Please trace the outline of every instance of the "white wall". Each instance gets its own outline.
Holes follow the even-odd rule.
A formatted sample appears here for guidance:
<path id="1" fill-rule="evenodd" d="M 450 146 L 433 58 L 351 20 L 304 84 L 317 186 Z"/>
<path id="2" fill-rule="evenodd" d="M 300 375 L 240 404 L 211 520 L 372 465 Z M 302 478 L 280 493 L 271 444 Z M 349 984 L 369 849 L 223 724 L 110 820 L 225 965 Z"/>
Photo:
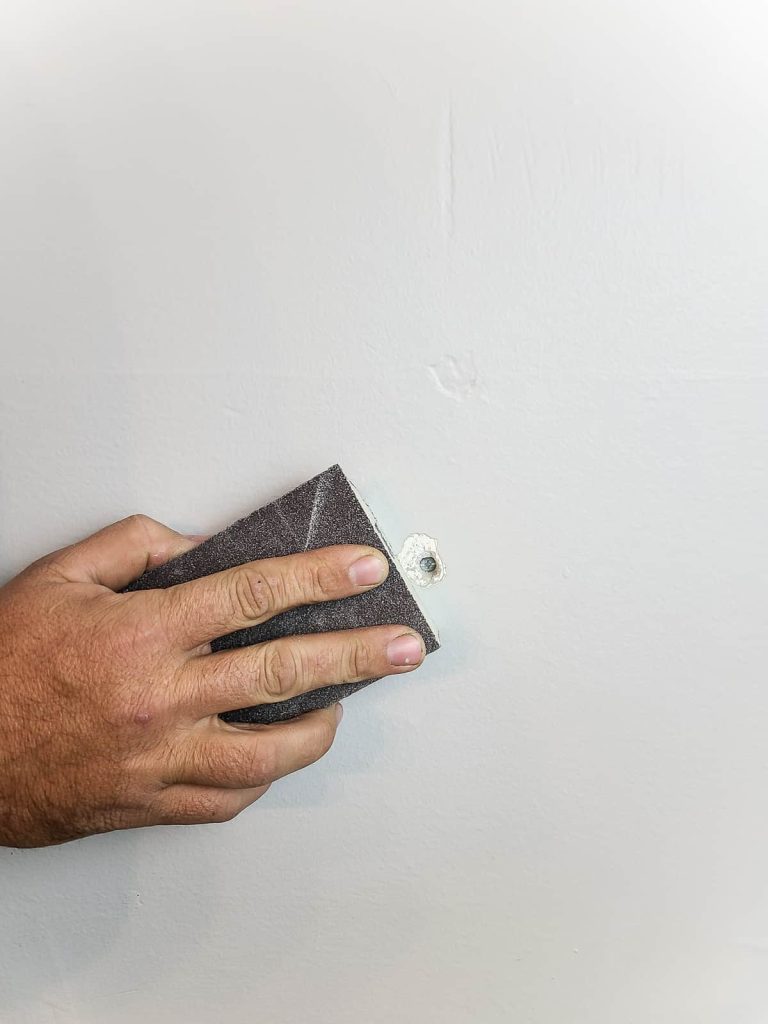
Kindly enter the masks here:
<path id="1" fill-rule="evenodd" d="M 764 1024 L 768 1016 L 768 705 L 766 628 L 768 396 L 768 15 L 761 0 L 439 0 L 272 0 L 5 0 L 0 9 L 0 403 L 0 570 L 5 578 L 41 552 L 135 510 L 190 531 L 213 530 L 339 459 L 374 507 L 395 544 L 414 529 L 438 536 L 450 573 L 428 602 L 446 645 L 417 676 L 381 684 L 350 700 L 336 747 L 322 764 L 275 787 L 260 804 L 230 825 L 121 833 L 46 851 L 0 853 L 0 1020 L 5 1024 L 196 1024 L 202 1022 L 289 1024 Z"/>

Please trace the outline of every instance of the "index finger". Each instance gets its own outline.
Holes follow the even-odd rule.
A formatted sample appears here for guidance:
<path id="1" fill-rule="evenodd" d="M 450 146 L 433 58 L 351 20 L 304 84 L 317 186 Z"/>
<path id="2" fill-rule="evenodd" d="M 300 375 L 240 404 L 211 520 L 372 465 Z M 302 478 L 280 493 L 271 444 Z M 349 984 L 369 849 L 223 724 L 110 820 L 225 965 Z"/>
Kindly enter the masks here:
<path id="1" fill-rule="evenodd" d="M 337 545 L 291 555 L 248 563 L 169 588 L 163 592 L 164 609 L 172 636 L 185 648 L 191 650 L 220 636 L 261 623 L 292 608 L 346 597 L 369 590 L 383 582 L 390 570 L 385 554 L 375 548 L 357 545 Z"/>

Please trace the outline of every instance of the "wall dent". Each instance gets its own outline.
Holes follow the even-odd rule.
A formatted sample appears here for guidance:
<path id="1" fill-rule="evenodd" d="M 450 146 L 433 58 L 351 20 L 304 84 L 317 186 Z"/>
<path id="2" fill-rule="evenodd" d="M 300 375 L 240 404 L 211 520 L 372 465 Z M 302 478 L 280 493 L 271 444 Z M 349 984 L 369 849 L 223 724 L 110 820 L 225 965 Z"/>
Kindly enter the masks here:
<path id="1" fill-rule="evenodd" d="M 444 355 L 437 363 L 430 364 L 428 368 L 433 383 L 439 392 L 447 397 L 460 402 L 464 401 L 476 394 L 479 388 L 480 378 L 472 352 L 466 352 L 458 357 L 448 354 Z"/>

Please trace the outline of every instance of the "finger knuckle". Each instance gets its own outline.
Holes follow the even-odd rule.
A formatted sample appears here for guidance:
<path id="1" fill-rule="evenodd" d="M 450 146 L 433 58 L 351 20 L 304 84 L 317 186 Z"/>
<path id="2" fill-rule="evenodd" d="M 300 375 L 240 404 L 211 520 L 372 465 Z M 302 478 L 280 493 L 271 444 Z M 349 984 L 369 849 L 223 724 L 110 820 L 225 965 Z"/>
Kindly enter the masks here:
<path id="1" fill-rule="evenodd" d="M 264 575 L 249 568 L 242 568 L 235 574 L 231 590 L 234 615 L 246 621 L 258 621 L 269 617 L 278 606 L 279 594 L 279 584 L 274 580 L 269 580 Z"/>
<path id="2" fill-rule="evenodd" d="M 123 519 L 118 525 L 140 536 L 145 536 L 150 533 L 153 527 L 157 525 L 156 521 L 150 517 L 142 513 L 134 513 Z"/>
<path id="3" fill-rule="evenodd" d="M 344 681 L 355 682 L 366 678 L 370 673 L 370 667 L 373 663 L 374 653 L 369 643 L 359 638 L 353 638 L 346 643 L 342 664 L 343 675 Z"/>
<path id="4" fill-rule="evenodd" d="M 339 572 L 325 559 L 317 556 L 310 560 L 306 570 L 306 584 L 305 588 L 312 600 L 320 602 L 338 596 L 339 590 Z"/>
<path id="5" fill-rule="evenodd" d="M 125 518 L 123 521 L 126 525 L 140 527 L 138 528 L 143 528 L 149 525 L 152 521 L 150 517 L 142 513 L 133 513 Z"/>
<path id="6" fill-rule="evenodd" d="M 278 700 L 294 690 L 305 673 L 300 645 L 278 641 L 266 643 L 263 647 L 260 670 L 259 689 L 268 700 Z"/>

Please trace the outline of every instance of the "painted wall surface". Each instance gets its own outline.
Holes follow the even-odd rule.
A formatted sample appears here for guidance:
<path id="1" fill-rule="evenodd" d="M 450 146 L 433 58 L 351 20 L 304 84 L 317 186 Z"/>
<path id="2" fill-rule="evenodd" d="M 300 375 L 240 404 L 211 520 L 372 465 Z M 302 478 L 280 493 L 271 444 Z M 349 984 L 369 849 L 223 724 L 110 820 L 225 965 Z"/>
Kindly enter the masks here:
<path id="1" fill-rule="evenodd" d="M 0 1021 L 4 1024 L 246 1024 L 523 1024 L 764 1024 L 768 1016 L 768 706 L 766 595 L 768 499 L 768 14 L 761 0 L 430 0 L 257 2 L 253 0 L 5 0 L 0 7 L 0 568 L 3 580 L 39 554 L 135 510 L 187 531 L 212 531 L 338 460 L 368 499 L 395 545 L 416 529 L 439 537 L 449 574 L 426 598 L 445 645 L 418 675 L 378 684 L 349 701 L 337 744 L 323 763 L 282 783 L 233 824 L 120 833 L 41 852 L 0 852 Z"/>

